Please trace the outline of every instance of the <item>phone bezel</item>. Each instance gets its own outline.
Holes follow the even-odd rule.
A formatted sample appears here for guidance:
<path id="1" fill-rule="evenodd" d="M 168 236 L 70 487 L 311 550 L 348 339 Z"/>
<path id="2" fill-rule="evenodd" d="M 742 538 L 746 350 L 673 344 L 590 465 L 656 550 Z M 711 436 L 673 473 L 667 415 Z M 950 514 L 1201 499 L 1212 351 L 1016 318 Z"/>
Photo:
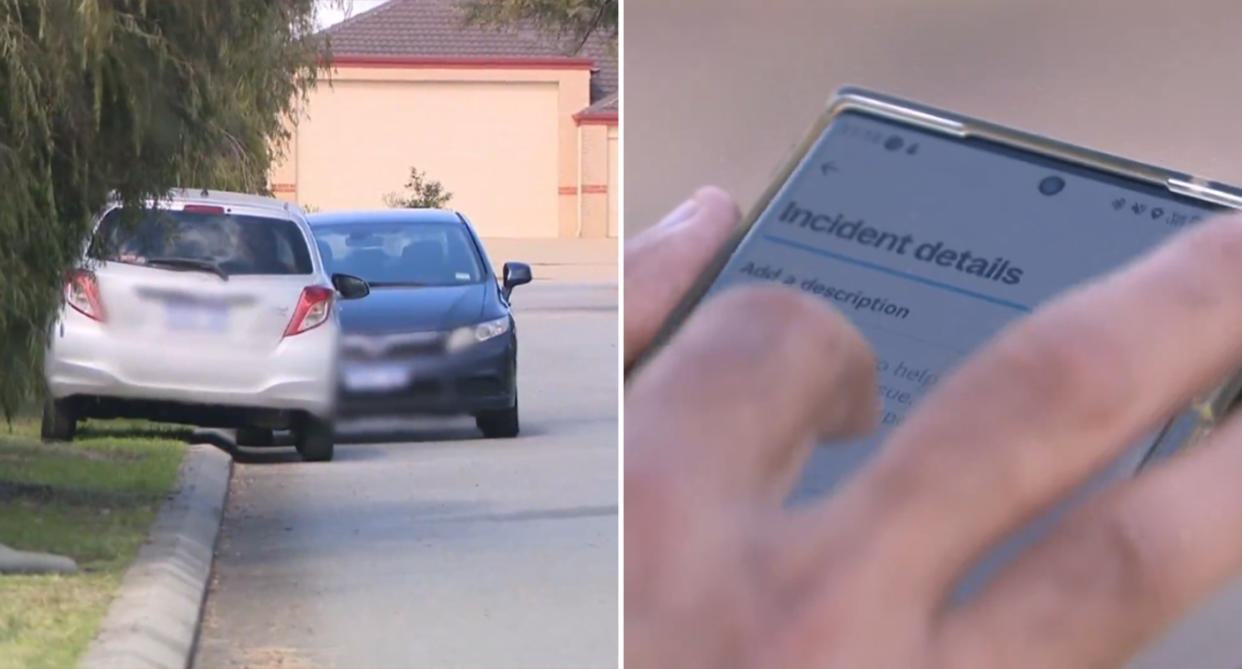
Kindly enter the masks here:
<path id="1" fill-rule="evenodd" d="M 697 306 L 762 215 L 825 131 L 842 113 L 851 112 L 865 114 L 931 131 L 961 140 L 976 138 L 1092 170 L 1101 174 L 1133 180 L 1162 188 L 1172 194 L 1203 203 L 1242 211 L 1242 189 L 1214 181 L 1105 153 L 858 87 L 848 86 L 837 90 L 825 110 L 812 125 L 766 189 L 746 213 L 740 225 L 710 262 L 663 324 L 649 347 L 624 370 L 625 381 L 661 348 Z M 1241 371 L 1228 381 L 1194 402 L 1189 409 L 1199 421 L 1193 432 L 1198 436 L 1219 421 L 1242 391 Z M 1162 438 L 1153 445 L 1152 452 L 1160 449 Z M 1172 419 L 1166 429 L 1182 416 Z"/>

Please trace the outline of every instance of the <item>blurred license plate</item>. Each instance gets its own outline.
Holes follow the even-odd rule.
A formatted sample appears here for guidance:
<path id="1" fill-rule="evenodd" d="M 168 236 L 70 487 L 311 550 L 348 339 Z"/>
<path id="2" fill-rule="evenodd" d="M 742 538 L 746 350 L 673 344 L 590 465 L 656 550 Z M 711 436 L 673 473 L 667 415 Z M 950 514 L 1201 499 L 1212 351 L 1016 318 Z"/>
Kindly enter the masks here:
<path id="1" fill-rule="evenodd" d="M 228 329 L 229 321 L 229 311 L 225 305 L 181 300 L 167 301 L 165 308 L 166 322 L 168 329 L 180 331 L 193 330 L 215 332 L 223 332 Z"/>
<path id="2" fill-rule="evenodd" d="M 355 390 L 386 390 L 398 388 L 406 384 L 410 376 L 410 371 L 406 367 L 392 365 L 352 366 L 344 368 L 344 382 L 347 388 Z"/>

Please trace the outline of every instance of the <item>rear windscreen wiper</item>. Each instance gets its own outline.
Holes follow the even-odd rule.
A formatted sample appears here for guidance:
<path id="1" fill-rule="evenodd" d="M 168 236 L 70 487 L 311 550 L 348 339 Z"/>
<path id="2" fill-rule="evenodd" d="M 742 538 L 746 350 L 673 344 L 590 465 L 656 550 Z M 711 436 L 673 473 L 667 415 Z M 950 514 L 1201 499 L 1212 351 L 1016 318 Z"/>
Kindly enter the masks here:
<path id="1" fill-rule="evenodd" d="M 206 260 L 190 258 L 168 257 L 147 258 L 146 264 L 150 266 L 160 266 L 178 270 L 194 270 L 210 272 L 217 275 L 226 282 L 229 278 L 226 272 L 216 263 Z"/>

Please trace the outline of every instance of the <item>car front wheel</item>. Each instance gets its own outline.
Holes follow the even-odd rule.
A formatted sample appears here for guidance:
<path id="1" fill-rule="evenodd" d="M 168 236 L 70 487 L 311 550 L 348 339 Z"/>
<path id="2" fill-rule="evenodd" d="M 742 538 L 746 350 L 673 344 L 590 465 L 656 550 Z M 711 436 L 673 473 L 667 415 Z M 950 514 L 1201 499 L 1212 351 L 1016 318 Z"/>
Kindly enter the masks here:
<path id="1" fill-rule="evenodd" d="M 314 462 L 331 461 L 334 455 L 334 442 L 335 436 L 333 423 L 318 417 L 308 415 L 295 432 L 295 443 L 297 450 L 304 461 Z"/>
<path id="2" fill-rule="evenodd" d="M 507 409 L 480 413 L 476 418 L 476 424 L 486 438 L 513 438 L 519 434 L 519 413 L 517 397 L 515 396 L 513 407 Z"/>
<path id="3" fill-rule="evenodd" d="M 44 404 L 41 426 L 41 439 L 46 442 L 57 441 L 70 441 L 75 437 L 77 419 L 68 403 L 62 400 L 50 400 Z"/>

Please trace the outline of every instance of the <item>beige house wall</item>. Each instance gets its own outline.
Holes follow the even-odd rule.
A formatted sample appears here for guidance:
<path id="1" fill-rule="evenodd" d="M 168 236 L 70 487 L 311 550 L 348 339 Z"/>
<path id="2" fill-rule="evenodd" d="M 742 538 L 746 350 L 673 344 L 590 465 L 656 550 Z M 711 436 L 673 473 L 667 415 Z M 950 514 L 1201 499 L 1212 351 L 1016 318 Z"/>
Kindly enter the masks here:
<path id="1" fill-rule="evenodd" d="M 296 114 L 286 119 L 284 124 L 290 135 L 289 140 L 282 146 L 275 147 L 277 153 L 269 174 L 269 182 L 276 197 L 289 201 L 295 201 L 293 184 L 297 181 L 296 173 L 297 159 L 297 118 L 301 114 Z"/>
<path id="2" fill-rule="evenodd" d="M 602 124 L 585 124 L 581 126 L 582 142 L 582 186 L 580 207 L 582 212 L 582 237 L 599 238 L 608 236 L 610 178 L 609 169 L 609 126 Z"/>
<path id="3" fill-rule="evenodd" d="M 619 165 L 620 159 L 620 134 L 618 126 L 610 126 L 608 132 L 608 222 L 607 229 L 609 237 L 621 237 L 621 221 L 619 205 L 621 186 Z"/>
<path id="4" fill-rule="evenodd" d="M 441 182 L 453 196 L 448 206 L 466 213 L 484 236 L 555 237 L 557 224 L 555 181 L 557 169 L 555 111 L 557 90 L 553 84 L 533 82 L 403 82 L 337 81 L 331 93 L 314 98 L 310 119 L 299 128 L 300 152 L 308 156 L 299 163 L 298 183 L 299 199 L 326 210 L 385 207 L 384 194 L 401 192 L 412 165 Z M 506 111 L 498 115 L 493 104 Z"/>
<path id="5" fill-rule="evenodd" d="M 449 206 L 467 214 L 483 236 L 523 238 L 573 237 L 579 233 L 579 176 L 580 160 L 579 127 L 573 115 L 589 104 L 590 71 L 583 67 L 440 67 L 367 64 L 335 67 L 330 83 L 321 83 L 309 96 L 283 160 L 273 167 L 270 180 L 277 196 L 321 211 L 384 207 L 384 194 L 401 191 L 412 165 L 443 184 L 454 196 Z M 595 225 L 584 217 L 581 236 L 605 237 L 608 227 L 606 210 Z M 597 150 L 607 156 L 606 136 Z"/>

